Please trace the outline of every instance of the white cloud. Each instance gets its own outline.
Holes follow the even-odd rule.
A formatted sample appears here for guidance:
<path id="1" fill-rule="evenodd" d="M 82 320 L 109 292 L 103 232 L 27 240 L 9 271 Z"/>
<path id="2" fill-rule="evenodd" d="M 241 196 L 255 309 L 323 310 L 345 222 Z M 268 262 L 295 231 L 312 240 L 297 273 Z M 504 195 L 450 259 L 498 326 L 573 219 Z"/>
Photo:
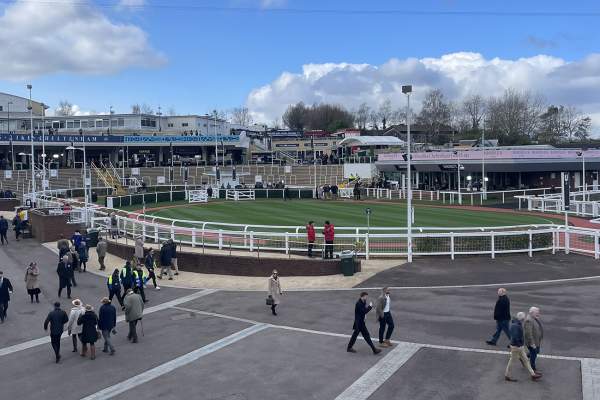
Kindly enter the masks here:
<path id="1" fill-rule="evenodd" d="M 592 115 L 600 113 L 600 54 L 591 54 L 581 60 L 569 62 L 560 58 L 544 55 L 512 60 L 495 58 L 487 59 L 478 53 L 458 52 L 435 58 L 409 59 L 392 59 L 381 65 L 339 63 L 315 64 L 304 65 L 300 73 L 284 72 L 272 82 L 252 91 L 247 98 L 247 104 L 255 119 L 261 121 L 271 121 L 280 116 L 290 104 L 302 101 L 308 104 L 326 102 L 342 104 L 350 109 L 356 109 L 363 101 L 375 107 L 389 97 L 397 108 L 405 105 L 405 99 L 401 92 L 401 85 L 412 84 L 416 110 L 424 94 L 431 88 L 440 88 L 450 100 L 459 100 L 471 94 L 498 95 L 508 88 L 526 89 L 541 93 L 549 103 L 573 105 Z"/>
<path id="2" fill-rule="evenodd" d="M 37 76 L 58 73 L 109 74 L 132 66 L 155 66 L 163 64 L 166 60 L 164 56 L 150 47 L 146 33 L 135 25 L 112 22 L 87 0 L 68 0 L 58 3 L 41 3 L 25 0 L 19 0 L 4 9 L 4 14 L 0 16 L 0 48 L 2 52 L 0 59 L 0 79 L 13 80 L 31 79 Z"/>
<path id="3" fill-rule="evenodd" d="M 287 5 L 287 0 L 260 0 L 260 4 L 261 8 L 265 9 L 272 8 L 278 8 Z"/>
<path id="4" fill-rule="evenodd" d="M 118 6 L 122 8 L 137 8 L 142 7 L 146 4 L 146 0 L 119 0 Z"/>

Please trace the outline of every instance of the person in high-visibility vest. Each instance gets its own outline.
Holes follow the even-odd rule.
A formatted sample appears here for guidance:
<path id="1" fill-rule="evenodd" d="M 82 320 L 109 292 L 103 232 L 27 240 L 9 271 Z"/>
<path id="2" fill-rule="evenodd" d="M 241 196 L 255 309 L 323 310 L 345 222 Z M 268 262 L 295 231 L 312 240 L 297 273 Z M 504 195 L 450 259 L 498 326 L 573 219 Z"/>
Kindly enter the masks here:
<path id="1" fill-rule="evenodd" d="M 119 303 L 123 308 L 123 303 L 121 293 L 121 284 L 119 274 L 120 276 L 119 270 L 115 269 L 113 273 L 108 277 L 107 282 L 108 289 L 109 293 L 109 300 L 112 301 L 113 297 L 116 296 Z"/>
<path id="2" fill-rule="evenodd" d="M 134 269 L 132 274 L 133 278 L 134 286 L 134 291 L 139 294 L 142 298 L 143 302 L 145 303 L 147 302 L 144 291 L 145 281 L 148 277 L 147 273 L 142 269 L 142 264 L 137 264 L 135 269 Z"/>
<path id="3" fill-rule="evenodd" d="M 120 273 L 120 277 L 121 283 L 124 291 L 125 293 L 128 289 L 133 288 L 134 283 L 133 276 L 133 269 L 130 261 L 127 261 L 125 265 L 122 269 Z"/>

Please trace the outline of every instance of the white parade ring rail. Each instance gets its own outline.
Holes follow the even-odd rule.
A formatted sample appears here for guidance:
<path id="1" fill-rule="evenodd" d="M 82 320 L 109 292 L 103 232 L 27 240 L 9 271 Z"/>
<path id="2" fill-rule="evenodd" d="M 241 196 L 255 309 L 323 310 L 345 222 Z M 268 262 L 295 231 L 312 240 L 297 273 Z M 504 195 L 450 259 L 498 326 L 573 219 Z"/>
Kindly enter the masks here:
<path id="1" fill-rule="evenodd" d="M 37 196 L 39 207 L 57 208 L 68 202 L 72 204 L 71 219 L 77 222 L 76 216 L 80 216 L 79 222 L 89 221 L 91 227 L 104 230 L 110 228 L 109 214 L 116 213 L 119 233 L 130 239 L 141 235 L 148 242 L 161 243 L 170 238 L 183 245 L 194 247 L 217 248 L 223 250 L 245 250 L 251 252 L 268 251 L 305 254 L 307 250 L 305 226 L 250 225 L 173 219 L 102 207 L 90 204 L 86 205 L 74 200 L 58 199 L 39 192 Z M 492 258 L 499 254 L 526 253 L 532 258 L 534 252 L 547 251 L 554 253 L 560 250 L 577 252 L 600 258 L 600 230 L 552 224 L 539 224 L 472 228 L 458 227 L 416 227 L 412 229 L 413 245 L 413 254 L 417 256 L 444 255 L 453 258 L 457 255 L 488 255 Z M 407 232 L 405 227 L 336 227 L 335 251 L 350 250 L 363 257 L 407 257 Z M 323 248 L 323 237 L 318 233 L 315 248 Z"/>

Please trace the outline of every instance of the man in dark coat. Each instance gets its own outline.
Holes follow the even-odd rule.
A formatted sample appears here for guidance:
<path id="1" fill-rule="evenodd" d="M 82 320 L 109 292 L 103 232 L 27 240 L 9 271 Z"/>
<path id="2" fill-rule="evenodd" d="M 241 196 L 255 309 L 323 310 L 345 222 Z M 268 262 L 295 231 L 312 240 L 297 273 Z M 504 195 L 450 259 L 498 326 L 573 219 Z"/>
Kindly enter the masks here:
<path id="1" fill-rule="evenodd" d="M 4 243 L 8 244 L 7 235 L 8 227 L 8 221 L 2 216 L 0 216 L 0 235 L 1 243 L 4 244 Z"/>
<path id="2" fill-rule="evenodd" d="M 172 280 L 172 269 L 171 271 L 172 253 L 170 244 L 167 240 L 162 246 L 160 250 L 160 261 L 161 269 L 160 278 L 162 280 L 163 274 L 167 273 L 169 277 L 169 280 Z"/>
<path id="3" fill-rule="evenodd" d="M 116 323 L 116 317 L 117 313 L 115 308 L 107 297 L 102 298 L 102 305 L 99 310 L 99 318 L 98 327 L 101 332 L 104 339 L 104 347 L 102 351 L 106 353 L 110 351 L 110 355 L 114 355 L 115 349 L 111 341 L 111 333 L 116 333 L 115 329 Z"/>
<path id="4" fill-rule="evenodd" d="M 60 303 L 55 301 L 54 306 L 54 310 L 49 313 L 44 323 L 44 330 L 47 331 L 48 329 L 48 325 L 50 325 L 50 332 L 51 344 L 55 354 L 56 362 L 58 364 L 61 358 L 60 353 L 60 345 L 61 337 L 64 331 L 64 324 L 68 322 L 68 317 L 65 311 L 60 308 Z"/>
<path id="5" fill-rule="evenodd" d="M 120 277 L 122 286 L 125 293 L 127 292 L 127 290 L 133 287 L 134 280 L 133 277 L 133 269 L 130 261 L 127 261 L 125 265 L 122 269 L 120 273 Z"/>
<path id="6" fill-rule="evenodd" d="M 507 295 L 507 292 L 505 288 L 499 288 L 498 291 L 498 298 L 494 310 L 494 319 L 496 322 L 496 330 L 491 339 L 485 342 L 489 345 L 495 346 L 502 332 L 504 332 L 510 342 L 511 336 L 509 330 L 509 325 L 511 320 L 510 305 L 510 301 Z"/>
<path id="7" fill-rule="evenodd" d="M 70 300 L 71 296 L 71 284 L 74 274 L 72 266 L 68 261 L 68 256 L 64 255 L 62 259 L 58 264 L 57 268 L 57 272 L 59 279 L 59 284 L 58 297 L 60 298 L 63 289 L 66 288 L 67 290 L 67 296 Z"/>
<path id="8" fill-rule="evenodd" d="M 353 348 L 353 347 L 359 334 L 360 333 L 371 348 L 374 354 L 379 354 L 382 350 L 375 348 L 365 322 L 365 316 L 372 308 L 372 302 L 367 305 L 368 292 L 362 292 L 355 306 L 355 316 L 353 328 L 353 333 L 347 347 L 347 351 L 353 353 L 357 352 Z"/>
<path id="9" fill-rule="evenodd" d="M 4 277 L 2 271 L 0 271 L 0 323 L 3 323 L 7 315 L 8 306 L 10 299 L 10 295 L 13 291 L 12 285 L 9 279 Z"/>

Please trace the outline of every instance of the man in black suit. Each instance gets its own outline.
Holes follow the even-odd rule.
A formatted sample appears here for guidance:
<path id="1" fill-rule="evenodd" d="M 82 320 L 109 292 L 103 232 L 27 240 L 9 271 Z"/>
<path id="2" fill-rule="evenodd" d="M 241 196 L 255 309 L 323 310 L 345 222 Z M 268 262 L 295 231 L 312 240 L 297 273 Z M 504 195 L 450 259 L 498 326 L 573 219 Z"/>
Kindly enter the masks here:
<path id="1" fill-rule="evenodd" d="M 5 319 L 7 314 L 7 310 L 10 299 L 10 295 L 13 291 L 12 285 L 9 279 L 4 277 L 2 271 L 0 271 L 0 323 L 3 323 Z"/>
<path id="2" fill-rule="evenodd" d="M 58 264 L 57 268 L 57 272 L 59 279 L 59 284 L 58 297 L 60 298 L 63 288 L 66 288 L 67 292 L 67 296 L 70 300 L 71 296 L 71 285 L 74 274 L 72 265 L 68 261 L 68 257 L 66 254 Z"/>
<path id="3" fill-rule="evenodd" d="M 356 353 L 353 347 L 359 334 L 360 333 L 371 348 L 374 354 L 379 354 L 382 350 L 375 348 L 365 322 L 365 316 L 372 308 L 372 302 L 367 305 L 368 292 L 362 292 L 355 306 L 355 318 L 353 328 L 353 333 L 347 347 L 347 352 Z"/>
<path id="4" fill-rule="evenodd" d="M 48 325 L 50 325 L 50 330 L 51 344 L 55 353 L 55 362 L 58 364 L 61 358 L 60 353 L 60 343 L 61 337 L 64 331 L 64 324 L 68 322 L 68 317 L 65 311 L 60 308 L 60 303 L 55 301 L 54 306 L 54 310 L 49 313 L 44 323 L 44 330 L 48 330 Z"/>

